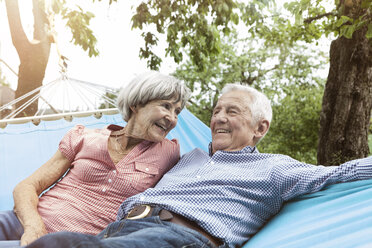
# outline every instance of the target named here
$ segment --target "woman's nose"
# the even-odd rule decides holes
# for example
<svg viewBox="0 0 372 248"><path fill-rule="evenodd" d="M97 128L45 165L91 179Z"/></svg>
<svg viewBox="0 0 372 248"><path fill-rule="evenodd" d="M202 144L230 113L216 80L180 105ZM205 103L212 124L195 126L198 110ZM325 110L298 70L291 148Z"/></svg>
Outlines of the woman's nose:
<svg viewBox="0 0 372 248"><path fill-rule="evenodd" d="M166 117L166 118L170 123L173 127L174 126L177 124L178 116L176 113L170 112Z"/></svg>

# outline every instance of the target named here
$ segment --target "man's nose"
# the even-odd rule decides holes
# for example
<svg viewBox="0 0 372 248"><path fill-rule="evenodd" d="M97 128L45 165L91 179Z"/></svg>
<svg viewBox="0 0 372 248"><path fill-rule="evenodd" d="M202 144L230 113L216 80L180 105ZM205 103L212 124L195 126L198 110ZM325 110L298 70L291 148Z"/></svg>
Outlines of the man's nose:
<svg viewBox="0 0 372 248"><path fill-rule="evenodd" d="M218 112L220 113L215 114L215 115L214 117L216 121L225 123L227 121L227 117L225 112L223 111Z"/></svg>

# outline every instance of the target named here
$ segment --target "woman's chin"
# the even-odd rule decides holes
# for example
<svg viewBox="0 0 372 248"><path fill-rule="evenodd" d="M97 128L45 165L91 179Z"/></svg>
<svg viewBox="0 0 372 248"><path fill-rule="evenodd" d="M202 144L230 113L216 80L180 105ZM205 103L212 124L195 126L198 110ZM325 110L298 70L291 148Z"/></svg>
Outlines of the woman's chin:
<svg viewBox="0 0 372 248"><path fill-rule="evenodd" d="M149 136L147 140L153 142L157 143L163 141L165 139L165 135L161 135L159 134L157 135L151 135L150 138Z"/></svg>

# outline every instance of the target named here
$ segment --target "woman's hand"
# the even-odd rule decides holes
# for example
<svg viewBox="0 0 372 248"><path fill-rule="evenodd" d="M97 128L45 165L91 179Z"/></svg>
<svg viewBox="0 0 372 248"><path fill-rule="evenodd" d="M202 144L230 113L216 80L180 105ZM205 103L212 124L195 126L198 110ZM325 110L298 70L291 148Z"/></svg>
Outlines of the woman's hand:
<svg viewBox="0 0 372 248"><path fill-rule="evenodd" d="M24 233L21 238L21 243L20 241L21 246L23 246L27 245L46 234L47 234L44 223L40 222L39 225L32 226L28 226L24 227Z"/></svg>
<svg viewBox="0 0 372 248"><path fill-rule="evenodd" d="M14 205L14 211L22 225L24 229L24 233L21 239L21 246L31 242L47 233L46 228L41 217L38 212L37 207L39 200L39 195L54 183L70 168L71 164L69 160L58 150L51 159L50 159L30 176L18 184L13 191Z"/></svg>

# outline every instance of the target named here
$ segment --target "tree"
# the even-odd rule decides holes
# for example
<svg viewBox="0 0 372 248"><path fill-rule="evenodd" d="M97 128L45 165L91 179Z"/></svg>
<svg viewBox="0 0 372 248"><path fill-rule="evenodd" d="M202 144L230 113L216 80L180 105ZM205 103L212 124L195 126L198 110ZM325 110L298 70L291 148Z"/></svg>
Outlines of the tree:
<svg viewBox="0 0 372 248"><path fill-rule="evenodd" d="M137 12L133 17L133 27L143 29L154 24L158 33L166 33L168 44L166 51L178 63L183 59L183 53L188 54L196 70L203 72L207 60L221 53L221 37L230 33L233 28L231 24L237 24L240 18L247 26L247 32L253 37L257 35L264 35L266 40L276 39L270 44L280 46L284 40L279 37L284 36L290 42L302 41L311 42L331 33L335 34L338 38L332 43L330 53L330 69L323 99L320 126L318 152L318 163L327 165L340 163L358 157L364 157L368 155L368 142L367 137L372 105L372 61L371 57L372 19L372 0L345 0L335 1L332 12L327 12L325 6L328 1L313 0L292 1L285 6L294 16L294 23L289 20L283 21L280 14L269 10L275 8L275 2L270 0L253 0L248 3L238 3L234 1L224 0L213 1L205 0L196 0L182 1L168 0L156 1L150 0L138 7ZM149 66L156 69L161 61L152 53L152 48L157 42L158 37L149 31L142 34L145 39L145 48L140 51L140 57L149 58ZM269 22L267 12L272 16Z"/></svg>
<svg viewBox="0 0 372 248"><path fill-rule="evenodd" d="M368 141L368 131L370 124L372 105L372 0L354 0L338 1L331 12L327 12L320 1L303 1L297 3L293 2L286 6L301 20L304 19L304 25L292 27L296 30L299 39L310 40L319 38L320 33L335 33L338 37L332 42L330 50L330 69L325 89L320 120L320 126L318 152L318 163L330 165L361 157L367 156L369 152Z"/></svg>
<svg viewBox="0 0 372 248"><path fill-rule="evenodd" d="M18 84L16 92L16 98L25 94L42 85L46 67L48 62L51 44L54 40L52 25L53 16L51 11L60 15L62 19L66 20L66 26L71 30L73 37L74 44L81 46L86 51L88 51L89 56L97 56L98 52L95 47L96 40L89 26L90 19L94 16L92 13L83 11L79 6L77 10L72 10L66 6L66 0L54 0L50 10L46 9L44 0L32 0L33 7L34 25L33 40L30 41L27 37L22 26L18 3L18 0L5 0L11 36L13 44L17 51L20 61L18 76ZM35 114L38 108L38 101L34 101L31 105L17 116L31 116ZM18 103L16 107L20 107L32 97L32 95Z"/></svg>

